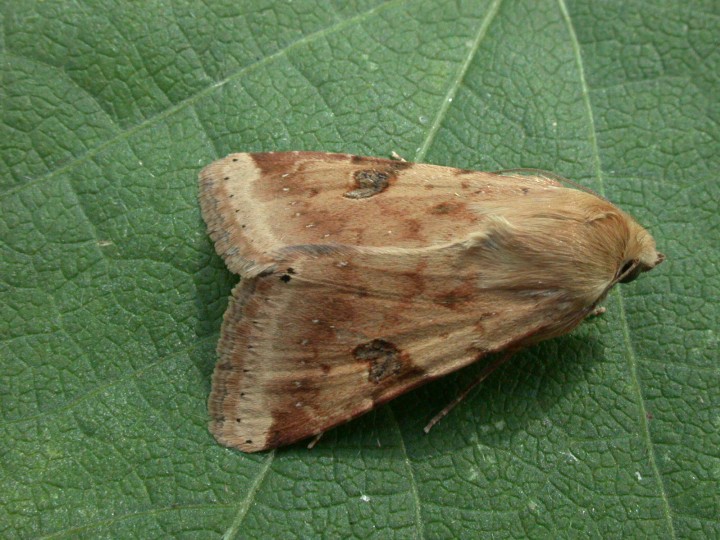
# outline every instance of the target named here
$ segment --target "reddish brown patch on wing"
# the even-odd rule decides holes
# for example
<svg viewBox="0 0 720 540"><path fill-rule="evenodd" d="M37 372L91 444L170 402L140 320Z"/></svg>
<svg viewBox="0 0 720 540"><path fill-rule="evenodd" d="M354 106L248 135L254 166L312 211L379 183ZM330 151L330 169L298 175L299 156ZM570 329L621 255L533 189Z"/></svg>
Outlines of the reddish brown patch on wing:
<svg viewBox="0 0 720 540"><path fill-rule="evenodd" d="M344 396L333 395L333 387L327 383L334 376L343 377L335 372L350 360L346 357L328 355L325 349L338 341L337 326L357 316L354 310L352 298L346 295L329 295L315 309L305 306L307 300L306 296L298 296L285 308L294 313L303 313L302 319L295 322L302 331L296 335L299 339L282 355L284 362L290 362L287 368L278 370L270 382L266 382L263 391L274 398L268 403L272 420L268 433L267 448L286 445L316 434L327 428L328 422L333 426L340 421L328 418L343 413L330 403L343 402ZM285 285L290 288L296 284L302 288L303 269L298 267L289 269L285 275L290 275L294 278ZM282 345L282 338L277 340ZM344 381L340 386L347 385Z"/></svg>
<svg viewBox="0 0 720 540"><path fill-rule="evenodd" d="M420 234L422 230L422 225L420 221L416 219L407 219L406 222L407 232L406 237L411 238L416 238L414 239L420 238Z"/></svg>
<svg viewBox="0 0 720 540"><path fill-rule="evenodd" d="M431 213L436 215L441 216L463 217L467 216L476 219L474 215L468 213L467 205L465 202L457 201L445 201L433 206L430 210Z"/></svg>
<svg viewBox="0 0 720 540"><path fill-rule="evenodd" d="M447 202L443 202L436 205L430 209L431 214L436 214L443 215L448 214L452 212L454 207L453 203Z"/></svg>
<svg viewBox="0 0 720 540"><path fill-rule="evenodd" d="M477 289L475 285L472 281L469 280L464 283L452 289L452 290L439 293L434 298L437 303L451 309L455 309L468 302L475 301Z"/></svg>
<svg viewBox="0 0 720 540"><path fill-rule="evenodd" d="M285 445L318 433L308 433L307 428L318 423L316 409L322 407L322 393L324 389L325 377L313 373L302 377L296 377L291 380L278 380L269 391L276 397L283 396L272 404L272 424L269 430L266 447L271 448Z"/></svg>
<svg viewBox="0 0 720 540"><path fill-rule="evenodd" d="M413 271L398 273L403 279L400 287L398 287L397 292L401 298L398 309L392 312L387 313L384 328L389 331L393 330L394 325L404 318L404 310L411 309L413 305L421 295L425 292L427 285L424 273L428 265L427 261L420 261Z"/></svg>

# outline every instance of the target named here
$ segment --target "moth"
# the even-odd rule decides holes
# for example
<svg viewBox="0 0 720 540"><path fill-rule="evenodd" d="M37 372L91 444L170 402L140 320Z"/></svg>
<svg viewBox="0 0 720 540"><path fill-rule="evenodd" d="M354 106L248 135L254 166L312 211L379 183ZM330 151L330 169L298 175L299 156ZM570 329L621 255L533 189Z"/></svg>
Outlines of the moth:
<svg viewBox="0 0 720 540"><path fill-rule="evenodd" d="M651 235L630 216L597 194L567 186L546 174L494 173L344 154L297 152L234 153L205 167L199 175L201 212L217 251L231 272L241 275L224 316L209 401L210 431L221 444L247 452L266 450L314 436L358 416L418 386L448 374L493 353L515 351L571 331L594 310L617 282L626 283L663 262Z"/></svg>

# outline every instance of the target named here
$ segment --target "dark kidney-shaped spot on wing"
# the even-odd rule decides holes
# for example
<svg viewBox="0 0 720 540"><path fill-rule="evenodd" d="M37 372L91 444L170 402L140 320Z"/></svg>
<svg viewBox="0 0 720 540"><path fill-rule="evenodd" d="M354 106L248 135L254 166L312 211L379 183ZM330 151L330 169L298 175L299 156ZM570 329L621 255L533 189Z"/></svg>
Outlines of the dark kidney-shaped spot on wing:
<svg viewBox="0 0 720 540"><path fill-rule="evenodd" d="M369 382L378 383L390 376L399 374L408 363L408 359L393 343L380 339L376 339L358 346L353 350L353 355L356 360L362 362L367 362L369 366Z"/></svg>
<svg viewBox="0 0 720 540"><path fill-rule="evenodd" d="M381 192L387 188L390 182L391 174L377 170L372 169L356 171L353 176L356 189L343 194L346 198L357 199L367 198Z"/></svg>

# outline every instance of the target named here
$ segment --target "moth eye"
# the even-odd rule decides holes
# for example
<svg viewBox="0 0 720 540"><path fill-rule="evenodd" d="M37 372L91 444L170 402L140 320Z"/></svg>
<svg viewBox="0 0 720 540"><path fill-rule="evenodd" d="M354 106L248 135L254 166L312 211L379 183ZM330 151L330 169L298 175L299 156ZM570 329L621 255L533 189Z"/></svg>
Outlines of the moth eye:
<svg viewBox="0 0 720 540"><path fill-rule="evenodd" d="M643 270L637 261L632 260L624 263L620 270L618 272L617 276L625 276L618 280L622 283L627 283L631 282L636 279Z"/></svg>

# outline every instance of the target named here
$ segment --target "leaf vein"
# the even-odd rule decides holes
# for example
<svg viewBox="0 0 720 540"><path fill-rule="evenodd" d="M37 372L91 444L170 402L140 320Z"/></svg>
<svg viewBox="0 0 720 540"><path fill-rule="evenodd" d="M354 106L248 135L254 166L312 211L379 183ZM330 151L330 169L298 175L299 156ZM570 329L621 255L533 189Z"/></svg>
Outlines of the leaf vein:
<svg viewBox="0 0 720 540"><path fill-rule="evenodd" d="M488 28L498 13L502 0L494 0L489 9L485 17L483 18L466 57L460 66L457 73L444 96L438 111L430 127L428 134L419 150L415 153L415 161L422 161L424 158L437 133L462 82L472 61L475 57L480 45L487 33Z"/></svg>
<svg viewBox="0 0 720 540"><path fill-rule="evenodd" d="M657 481L658 488L668 526L670 538L676 538L667 492L657 464L654 445L650 434L646 408L637 370L638 361L629 334L629 326L625 310L622 292L616 286L614 293L618 299L620 311L620 322L626 349L626 356L630 370L630 374L635 390L639 410L638 421L644 439L648 448L648 459ZM580 79L583 100L587 113L590 130L590 143L593 155L593 164L600 188L599 193L604 195L604 185L600 152L597 138L595 120L581 52L581 47L575 31L573 23L566 5L565 0L558 0L558 4L569 33Z"/></svg>

